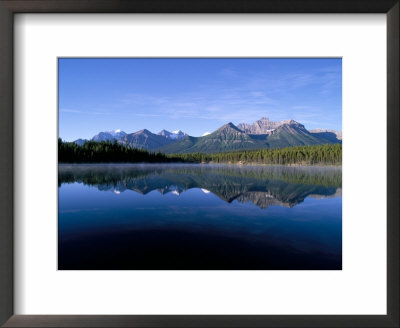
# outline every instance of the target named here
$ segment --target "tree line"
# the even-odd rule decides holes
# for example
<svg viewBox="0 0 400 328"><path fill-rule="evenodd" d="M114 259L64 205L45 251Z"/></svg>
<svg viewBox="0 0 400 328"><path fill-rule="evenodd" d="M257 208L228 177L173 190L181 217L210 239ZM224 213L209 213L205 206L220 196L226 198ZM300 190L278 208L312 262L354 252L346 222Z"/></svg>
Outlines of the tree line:
<svg viewBox="0 0 400 328"><path fill-rule="evenodd" d="M263 164L290 165L300 164L309 165L315 165L319 164L324 165L341 165L342 159L342 144L327 144L323 145L305 146L298 146L274 149L246 150L216 153L212 154L199 153L179 154L172 155L186 162L199 163L240 163L244 164L248 163Z"/></svg>
<svg viewBox="0 0 400 328"><path fill-rule="evenodd" d="M166 155L159 152L150 152L146 150L133 148L125 146L116 142L105 141L101 142L90 141L86 142L81 146L73 142L65 142L60 139L58 141L58 154L59 162L64 163L119 163L123 162L130 163L138 163L142 162L155 163L170 163L174 162L193 163L226 163L259 164L294 165L341 165L342 159L342 148L341 144L332 144L308 146L299 146L275 149L245 150L207 154L203 153L174 154Z"/></svg>
<svg viewBox="0 0 400 328"><path fill-rule="evenodd" d="M101 142L91 141L86 142L81 146L73 142L65 142L60 139L58 141L58 158L59 162L64 163L132 163L148 162L151 163L162 163L166 162L183 161L172 157L168 157L161 153L154 153L141 149L127 147L116 142L105 141Z"/></svg>

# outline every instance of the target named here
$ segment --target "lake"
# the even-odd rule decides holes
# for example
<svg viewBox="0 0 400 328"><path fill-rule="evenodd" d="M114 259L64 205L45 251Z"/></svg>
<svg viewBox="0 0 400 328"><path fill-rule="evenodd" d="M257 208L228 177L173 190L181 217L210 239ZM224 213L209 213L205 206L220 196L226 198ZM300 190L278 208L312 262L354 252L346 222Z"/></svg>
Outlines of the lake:
<svg viewBox="0 0 400 328"><path fill-rule="evenodd" d="M340 167L301 167L194 164L59 164L58 187L58 270L328 270L342 270L342 172Z"/></svg>

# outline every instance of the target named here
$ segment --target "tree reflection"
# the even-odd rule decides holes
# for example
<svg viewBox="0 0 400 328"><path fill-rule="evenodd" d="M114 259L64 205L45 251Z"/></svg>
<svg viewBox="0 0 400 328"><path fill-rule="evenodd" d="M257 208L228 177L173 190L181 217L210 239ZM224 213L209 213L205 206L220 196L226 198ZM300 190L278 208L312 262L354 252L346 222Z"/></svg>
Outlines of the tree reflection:
<svg viewBox="0 0 400 328"><path fill-rule="evenodd" d="M64 183L82 183L86 185L94 186L103 191L112 191L119 193L130 190L143 194L156 190L162 194L171 193L179 194L193 188L203 189L204 192L211 192L223 200L229 203L235 200L239 202L250 202L261 208L266 208L272 205L292 207L304 201L306 197L311 196L315 198L341 196L342 174L341 168L335 167L294 167L272 166L189 165L163 164L159 165L148 164L144 165L138 164L136 165L59 165L59 187Z"/></svg>

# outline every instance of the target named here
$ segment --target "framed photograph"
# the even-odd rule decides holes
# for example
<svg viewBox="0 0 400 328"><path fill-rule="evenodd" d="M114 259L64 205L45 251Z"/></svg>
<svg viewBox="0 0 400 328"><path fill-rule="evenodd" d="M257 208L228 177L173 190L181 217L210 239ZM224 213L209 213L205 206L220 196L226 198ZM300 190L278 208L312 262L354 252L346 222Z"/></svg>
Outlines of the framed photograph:
<svg viewBox="0 0 400 328"><path fill-rule="evenodd" d="M59 117L58 182L58 270L338 270L342 269L341 96L342 58L186 58L58 58ZM266 113L274 115L275 121L261 116ZM304 105L313 102L314 108ZM314 128L307 129L303 123Z"/></svg>
<svg viewBox="0 0 400 328"><path fill-rule="evenodd" d="M303 2L290 0L277 3L272 1L215 3L89 1L84 3L61 1L1 1L1 123L1 221L0 322L4 327L191 326L301 327L355 326L398 327L399 195L399 1Z"/></svg>

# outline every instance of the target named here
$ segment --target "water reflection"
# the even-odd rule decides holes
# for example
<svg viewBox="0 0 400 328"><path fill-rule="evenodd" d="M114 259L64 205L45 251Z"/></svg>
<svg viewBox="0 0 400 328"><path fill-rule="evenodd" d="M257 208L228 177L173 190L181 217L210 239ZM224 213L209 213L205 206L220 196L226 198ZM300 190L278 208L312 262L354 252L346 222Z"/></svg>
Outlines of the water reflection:
<svg viewBox="0 0 400 328"><path fill-rule="evenodd" d="M63 270L282 270L340 270L342 266L341 169L333 167L292 167L205 165L63 165L59 165L58 242L58 269Z"/></svg>
<svg viewBox="0 0 400 328"><path fill-rule="evenodd" d="M341 169L336 167L293 167L271 166L239 166L217 165L146 165L59 165L59 187L64 183L72 183L76 182L95 187L101 191L111 191L117 194L130 190L145 195L155 190L163 195L171 193L178 196L191 189L197 188L206 193L212 193L227 203L231 203L235 200L241 203L252 203L260 208L265 209L272 205L277 205L291 208L296 205L303 202L306 197L319 198L341 196Z"/></svg>

